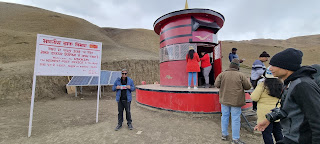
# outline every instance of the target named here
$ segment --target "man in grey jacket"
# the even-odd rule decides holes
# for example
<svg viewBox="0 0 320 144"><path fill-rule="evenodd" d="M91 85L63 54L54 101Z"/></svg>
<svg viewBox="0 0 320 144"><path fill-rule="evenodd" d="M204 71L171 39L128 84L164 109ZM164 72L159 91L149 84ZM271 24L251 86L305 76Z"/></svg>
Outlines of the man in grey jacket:
<svg viewBox="0 0 320 144"><path fill-rule="evenodd" d="M283 127L283 131L284 139L279 143L290 144L300 143L311 144L316 144L320 143L320 89L318 85L314 82L312 75L318 71L310 66L301 66L302 59L303 53L299 50L293 48L289 48L285 50L274 55L270 61L270 70L274 76L278 77L284 81L284 87L281 96L281 107L273 109L272 112L266 115L266 120L257 124L255 130L263 131L268 126L270 122L280 119L281 126Z"/></svg>

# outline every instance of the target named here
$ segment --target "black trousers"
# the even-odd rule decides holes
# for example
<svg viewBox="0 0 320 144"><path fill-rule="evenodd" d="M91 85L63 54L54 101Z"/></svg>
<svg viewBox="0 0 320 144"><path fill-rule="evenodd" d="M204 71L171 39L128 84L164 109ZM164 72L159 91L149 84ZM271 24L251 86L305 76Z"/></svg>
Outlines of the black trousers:
<svg viewBox="0 0 320 144"><path fill-rule="evenodd" d="M254 89L256 88L257 84L257 80L252 80L250 77L250 81ZM257 102L253 101L252 100L253 107L252 108L253 110L257 110Z"/></svg>
<svg viewBox="0 0 320 144"><path fill-rule="evenodd" d="M127 102L127 100L120 100L118 103L118 125L122 125L123 121L123 112L125 108L126 114L126 116L127 124L131 124L132 122L130 109L131 102Z"/></svg>
<svg viewBox="0 0 320 144"><path fill-rule="evenodd" d="M272 133L276 141L277 142L283 139L282 130L282 126L281 128L280 122L271 122L268 126L262 133L265 144L274 144L272 136Z"/></svg>
<svg viewBox="0 0 320 144"><path fill-rule="evenodd" d="M257 110L257 102L253 101L252 102L253 106L252 110Z"/></svg>

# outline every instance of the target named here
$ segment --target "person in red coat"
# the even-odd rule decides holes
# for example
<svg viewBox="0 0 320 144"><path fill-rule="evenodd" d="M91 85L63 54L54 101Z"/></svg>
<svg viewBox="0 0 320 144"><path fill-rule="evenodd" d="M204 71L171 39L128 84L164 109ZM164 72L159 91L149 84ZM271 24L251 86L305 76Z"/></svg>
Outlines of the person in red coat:
<svg viewBox="0 0 320 144"><path fill-rule="evenodd" d="M209 54L208 54L205 52L201 52L202 57L200 58L201 62L201 68L203 69L202 73L203 71L203 75L205 79L205 88L209 88L210 87L209 82L209 74L212 68L212 66L210 62L210 59Z"/></svg>
<svg viewBox="0 0 320 144"><path fill-rule="evenodd" d="M200 72L200 69L199 64L200 60L199 55L195 52L193 47L191 45L189 48L189 51L187 55L186 56L187 66L186 70L188 73L188 89L190 89L192 77L193 77L194 87L194 89L198 89L196 85L197 81L197 72Z"/></svg>

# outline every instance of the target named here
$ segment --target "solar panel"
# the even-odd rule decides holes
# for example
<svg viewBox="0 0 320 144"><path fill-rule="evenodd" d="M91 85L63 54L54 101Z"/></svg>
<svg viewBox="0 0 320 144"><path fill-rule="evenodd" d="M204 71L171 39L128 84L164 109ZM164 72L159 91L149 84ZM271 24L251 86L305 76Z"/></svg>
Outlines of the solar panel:
<svg viewBox="0 0 320 144"><path fill-rule="evenodd" d="M100 81L100 85L108 85L108 83L110 76L112 72L113 71L104 71L106 70L102 71L101 72L100 78L101 76ZM89 85L98 85L98 77L96 76L94 76Z"/></svg>
<svg viewBox="0 0 320 144"><path fill-rule="evenodd" d="M98 84L98 76L73 76L73 77L67 85L70 86L97 86ZM113 85L117 78L121 77L121 71L111 71L103 70L102 72L101 70L100 81L100 85Z"/></svg>
<svg viewBox="0 0 320 144"><path fill-rule="evenodd" d="M74 76L70 81L68 84L70 86L86 86L88 85L92 78L92 76Z"/></svg>
<svg viewBox="0 0 320 144"><path fill-rule="evenodd" d="M111 85L115 84L114 83L117 79L118 78L122 77L121 76L121 71L113 71L111 74L111 78L110 78L108 83Z"/></svg>
<svg viewBox="0 0 320 144"><path fill-rule="evenodd" d="M111 76L112 71L103 71L101 74L101 79L100 84L105 85L110 84L108 82L110 78L110 74Z"/></svg>

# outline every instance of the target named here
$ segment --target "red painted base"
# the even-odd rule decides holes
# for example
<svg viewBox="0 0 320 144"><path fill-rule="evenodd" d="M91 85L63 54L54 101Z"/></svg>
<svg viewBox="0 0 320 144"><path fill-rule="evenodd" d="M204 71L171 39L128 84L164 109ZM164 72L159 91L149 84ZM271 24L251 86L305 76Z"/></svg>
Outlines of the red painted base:
<svg viewBox="0 0 320 144"><path fill-rule="evenodd" d="M185 88L169 87L162 87L159 85L141 85L137 86L136 95L136 99L138 103L155 108L173 111L183 112L202 113L221 113L221 106L219 102L218 88L211 88L207 89L203 88L199 88L198 90L189 89ZM252 107L252 103L246 103L248 104L242 107L244 109ZM246 94L246 99L250 98L250 94Z"/></svg>

